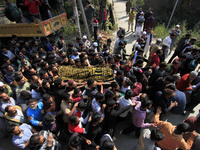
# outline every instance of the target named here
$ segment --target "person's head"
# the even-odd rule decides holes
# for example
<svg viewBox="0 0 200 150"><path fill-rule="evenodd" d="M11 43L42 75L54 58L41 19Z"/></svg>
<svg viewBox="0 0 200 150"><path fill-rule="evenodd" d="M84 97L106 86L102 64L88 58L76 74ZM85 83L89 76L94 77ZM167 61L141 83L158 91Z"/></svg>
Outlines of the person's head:
<svg viewBox="0 0 200 150"><path fill-rule="evenodd" d="M33 99L29 99L28 104L31 109L36 109L37 108L38 100L36 99L31 98Z"/></svg>
<svg viewBox="0 0 200 150"><path fill-rule="evenodd" d="M198 72L195 71L191 71L188 77L188 79L190 82L190 83L198 76Z"/></svg>
<svg viewBox="0 0 200 150"><path fill-rule="evenodd" d="M77 97L81 97L82 95L82 93L81 89L77 88L75 89L74 90L74 96Z"/></svg>
<svg viewBox="0 0 200 150"><path fill-rule="evenodd" d="M72 125L78 125L80 121L78 116L74 115L73 115L69 117L69 120Z"/></svg>
<svg viewBox="0 0 200 150"><path fill-rule="evenodd" d="M101 104L104 100L104 95L102 93L98 92L95 97L96 101L100 102Z"/></svg>
<svg viewBox="0 0 200 150"><path fill-rule="evenodd" d="M70 139L69 144L71 149L76 150L76 148L82 144L84 140L81 135L77 134L77 135Z"/></svg>
<svg viewBox="0 0 200 150"><path fill-rule="evenodd" d="M173 33L171 33L170 36L171 39L174 39L175 38L175 34Z"/></svg>
<svg viewBox="0 0 200 150"><path fill-rule="evenodd" d="M123 86L127 88L128 87L132 85L132 83L130 79L127 79L123 81L122 84Z"/></svg>
<svg viewBox="0 0 200 150"><path fill-rule="evenodd" d="M115 97L115 93L112 91L111 90L107 90L105 93L105 100L114 98Z"/></svg>
<svg viewBox="0 0 200 150"><path fill-rule="evenodd" d="M168 99L174 96L174 92L176 91L166 87L163 91L163 93L164 97Z"/></svg>
<svg viewBox="0 0 200 150"><path fill-rule="evenodd" d="M31 91L33 88L34 91L39 92L39 87L38 83L31 83L30 87Z"/></svg>
<svg viewBox="0 0 200 150"><path fill-rule="evenodd" d="M181 77L179 74L173 74L172 76L175 83L178 83L180 81Z"/></svg>
<svg viewBox="0 0 200 150"><path fill-rule="evenodd" d="M113 41L109 38L108 40L107 38L107 45L110 46L112 42Z"/></svg>
<svg viewBox="0 0 200 150"><path fill-rule="evenodd" d="M82 102L82 101L78 103L78 107L77 107L79 111L82 111L86 110L87 106L87 103L86 102Z"/></svg>
<svg viewBox="0 0 200 150"><path fill-rule="evenodd" d="M159 45L162 41L161 37L160 39L159 37L156 42L157 45Z"/></svg>
<svg viewBox="0 0 200 150"><path fill-rule="evenodd" d="M162 56L163 55L163 51L159 49L159 50L156 51L156 53L158 56Z"/></svg>
<svg viewBox="0 0 200 150"><path fill-rule="evenodd" d="M191 126L187 123L184 122L180 123L176 126L175 133L178 134L182 134L188 131L190 127Z"/></svg>
<svg viewBox="0 0 200 150"><path fill-rule="evenodd" d="M164 139L165 137L165 136L162 132L157 129L153 129L151 132L150 139L155 142L158 142Z"/></svg>
<svg viewBox="0 0 200 150"><path fill-rule="evenodd" d="M167 68L167 63L165 62L161 62L159 66L160 68L160 70L165 70L166 66Z"/></svg>
<svg viewBox="0 0 200 150"><path fill-rule="evenodd" d="M6 66L5 67L6 71L10 72L14 72L14 68L9 64Z"/></svg>
<svg viewBox="0 0 200 150"><path fill-rule="evenodd" d="M8 116L13 117L17 115L17 108L13 106L9 105L5 108L5 112L7 112Z"/></svg>
<svg viewBox="0 0 200 150"><path fill-rule="evenodd" d="M180 27L181 26L177 24L175 27L175 30L178 30Z"/></svg>
<svg viewBox="0 0 200 150"><path fill-rule="evenodd" d="M7 85L0 81L0 92L4 92Z"/></svg>
<svg viewBox="0 0 200 150"><path fill-rule="evenodd" d="M165 51L168 47L168 46L163 44L162 46L162 50Z"/></svg>
<svg viewBox="0 0 200 150"><path fill-rule="evenodd" d="M118 70L116 75L117 75L118 80L119 79L123 79L124 77L124 71L120 70Z"/></svg>
<svg viewBox="0 0 200 150"><path fill-rule="evenodd" d="M5 92L1 92L3 93L0 93L0 100L4 102L9 102L10 98Z"/></svg>
<svg viewBox="0 0 200 150"><path fill-rule="evenodd" d="M56 116L50 113L48 113L44 116L43 121L49 125L53 123L54 121L55 123L56 118L54 117Z"/></svg>
<svg viewBox="0 0 200 150"><path fill-rule="evenodd" d="M23 99L28 100L31 98L31 93L30 92L26 90L22 90L20 93L20 97Z"/></svg>
<svg viewBox="0 0 200 150"><path fill-rule="evenodd" d="M120 87L118 83L114 81L113 83L112 81L110 85L113 91L116 91L120 89Z"/></svg>
<svg viewBox="0 0 200 150"><path fill-rule="evenodd" d="M60 79L58 78L54 80L54 84L55 88L62 88L64 85L64 83L62 79Z"/></svg>
<svg viewBox="0 0 200 150"><path fill-rule="evenodd" d="M190 45L194 45L196 43L197 39L195 38L191 38L189 42Z"/></svg>
<svg viewBox="0 0 200 150"><path fill-rule="evenodd" d="M41 135L37 134L33 134L30 139L30 148L31 146L34 150L34 148L39 146L43 144L45 141L45 137Z"/></svg>
<svg viewBox="0 0 200 150"><path fill-rule="evenodd" d="M145 100L143 101L142 101L141 105L141 109L144 110L146 110L152 107L153 103L151 100Z"/></svg>
<svg viewBox="0 0 200 150"><path fill-rule="evenodd" d="M185 35L185 37L187 40L190 39L191 35L192 34L188 33Z"/></svg>
<svg viewBox="0 0 200 150"><path fill-rule="evenodd" d="M111 108L115 108L116 104L116 101L112 99L107 99L106 103L106 107Z"/></svg>
<svg viewBox="0 0 200 150"><path fill-rule="evenodd" d="M96 88L96 85L94 80L93 79L89 79L87 82L88 87L94 89Z"/></svg>
<svg viewBox="0 0 200 150"><path fill-rule="evenodd" d="M39 73L40 78L43 79L48 79L49 77L48 73L46 73L48 72L44 70L40 70Z"/></svg>
<svg viewBox="0 0 200 150"><path fill-rule="evenodd" d="M172 68L174 69L178 69L179 68L181 64L180 61L176 60L175 59L172 63Z"/></svg>
<svg viewBox="0 0 200 150"><path fill-rule="evenodd" d="M174 78L171 76L166 76L163 81L164 81L165 86L166 85L174 82Z"/></svg>
<svg viewBox="0 0 200 150"><path fill-rule="evenodd" d="M109 140L108 140L104 141L104 143L102 145L102 150L115 150L116 149L115 146L114 142Z"/></svg>
<svg viewBox="0 0 200 150"><path fill-rule="evenodd" d="M131 90L127 90L125 94L125 99L128 99L126 100L133 98L133 91Z"/></svg>
<svg viewBox="0 0 200 150"><path fill-rule="evenodd" d="M7 131L8 129L8 131L11 135L15 135L18 136L21 132L22 134L22 131L19 126L13 125L9 125Z"/></svg>
<svg viewBox="0 0 200 150"><path fill-rule="evenodd" d="M102 122L103 119L101 115L97 113L95 113L94 115L93 113L92 120L92 125L95 126Z"/></svg>
<svg viewBox="0 0 200 150"><path fill-rule="evenodd" d="M142 59L137 59L136 62L136 64L140 69L143 65L144 60Z"/></svg>
<svg viewBox="0 0 200 150"><path fill-rule="evenodd" d="M42 97L44 104L53 105L53 97L46 93L42 96Z"/></svg>

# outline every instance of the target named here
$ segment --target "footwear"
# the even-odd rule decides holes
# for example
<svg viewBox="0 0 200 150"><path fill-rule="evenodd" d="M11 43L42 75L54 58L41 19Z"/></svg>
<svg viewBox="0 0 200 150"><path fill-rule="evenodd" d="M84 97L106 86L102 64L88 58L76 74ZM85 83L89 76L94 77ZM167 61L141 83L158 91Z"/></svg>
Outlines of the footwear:
<svg viewBox="0 0 200 150"><path fill-rule="evenodd" d="M129 30L126 31L129 32Z"/></svg>

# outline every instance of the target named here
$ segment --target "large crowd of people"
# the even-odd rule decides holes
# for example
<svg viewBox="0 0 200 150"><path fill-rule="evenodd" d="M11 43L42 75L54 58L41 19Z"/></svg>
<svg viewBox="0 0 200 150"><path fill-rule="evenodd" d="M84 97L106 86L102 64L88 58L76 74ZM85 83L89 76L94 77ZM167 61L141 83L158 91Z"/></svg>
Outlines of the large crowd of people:
<svg viewBox="0 0 200 150"><path fill-rule="evenodd" d="M75 43L65 43L65 39L62 35L58 41L51 40L47 37L41 39L41 43L36 40L31 41L24 38L20 38L14 35L9 40L2 42L0 57L0 135L4 138L10 138L15 146L20 149L60 150L67 143L67 150L116 150L117 148L114 143L113 138L115 134L115 127L119 122L123 122L124 129L119 133L126 135L134 131L137 139L138 137L138 144L133 148L136 150L173 150L177 149L188 150L195 150L199 149L200 136L200 117L194 116L187 118L175 126L170 123L162 120L168 113L175 114L184 115L198 105L200 101L200 74L197 67L200 62L200 50L195 46L196 38L191 37L191 34L181 35L180 25L177 25L163 41L159 37L154 43L151 31L154 29L155 19L150 8L146 14L140 8L137 14L134 8L130 7L126 14L133 18L129 20L129 26L133 32L133 20L137 20L135 32L138 38L133 47L131 55L127 55L126 50L126 42L124 39L126 32L120 25L117 35L118 39L114 42L109 38L106 42L102 43L102 35L97 35L96 40L91 44L86 35L82 37L77 37ZM63 80L59 78L58 70L59 66L73 66L77 68L105 66L113 69L113 80L105 82L106 84L90 79L82 83L72 80ZM173 51L175 47L175 51L168 63L166 62ZM177 43L177 47L175 43L178 36L183 36ZM147 21L139 22L140 18L146 18ZM39 0L31 1L37 3Z"/></svg>

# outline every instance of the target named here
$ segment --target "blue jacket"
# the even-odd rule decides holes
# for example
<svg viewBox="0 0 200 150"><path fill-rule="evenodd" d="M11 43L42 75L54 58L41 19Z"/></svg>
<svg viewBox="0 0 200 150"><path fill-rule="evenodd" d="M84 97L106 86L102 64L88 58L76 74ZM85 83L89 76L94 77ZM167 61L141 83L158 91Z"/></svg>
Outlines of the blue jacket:
<svg viewBox="0 0 200 150"><path fill-rule="evenodd" d="M43 120L43 114L42 116L41 111L43 107L43 103L42 102L38 102L37 107L37 109L32 109L29 107L27 111L27 116L29 117L33 117L33 118L30 122L32 125L37 126L38 126L39 122Z"/></svg>

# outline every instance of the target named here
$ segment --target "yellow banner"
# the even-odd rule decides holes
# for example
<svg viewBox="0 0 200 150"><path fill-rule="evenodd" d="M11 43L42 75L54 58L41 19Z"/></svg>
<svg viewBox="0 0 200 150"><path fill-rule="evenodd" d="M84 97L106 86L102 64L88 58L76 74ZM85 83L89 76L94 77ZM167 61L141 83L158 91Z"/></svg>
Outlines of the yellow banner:
<svg viewBox="0 0 200 150"><path fill-rule="evenodd" d="M89 79L93 79L98 82L104 82L108 81L113 80L113 70L111 68L105 67L83 67L65 66L60 66L58 69L58 74L59 78L61 78L64 82L64 80L68 80L72 79L76 81L77 82L87 81Z"/></svg>

